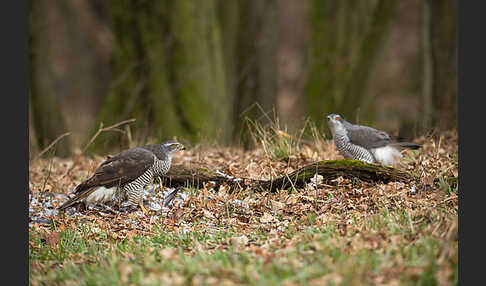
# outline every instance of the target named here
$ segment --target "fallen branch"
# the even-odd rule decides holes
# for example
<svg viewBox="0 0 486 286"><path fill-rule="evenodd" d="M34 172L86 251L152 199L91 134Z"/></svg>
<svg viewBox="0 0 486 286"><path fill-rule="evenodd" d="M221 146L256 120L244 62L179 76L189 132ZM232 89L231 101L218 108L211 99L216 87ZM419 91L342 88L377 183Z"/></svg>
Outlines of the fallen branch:
<svg viewBox="0 0 486 286"><path fill-rule="evenodd" d="M189 169L182 166L173 166L171 169L163 178L167 187L185 187L189 186L198 187L203 187L205 183L211 182L218 186L223 183L233 186L249 187L255 190L265 190L274 191L291 187L303 187L316 173L322 176L325 184L334 185L333 180L340 176L351 179L359 179L359 181L372 182L381 182L386 183L392 181L408 182L416 179L412 174L393 168L374 164L370 164L355 160L345 159L343 160L332 160L320 161L303 167L291 173L283 175L273 180L261 180L245 178L233 178L219 175L209 170L201 168Z"/></svg>
<svg viewBox="0 0 486 286"><path fill-rule="evenodd" d="M303 167L291 173L286 176L282 176L272 181L264 181L259 184L259 188L267 189L274 191L278 189L285 189L293 185L300 187L304 186L316 173L322 176L325 184L332 184L332 180L340 176L350 179L358 179L367 182L378 182L387 183L391 181L409 182L414 179L413 175L403 171L393 168L374 164L370 164L355 160L346 159L342 160L330 160L320 161Z"/></svg>
<svg viewBox="0 0 486 286"><path fill-rule="evenodd" d="M190 169L183 166L177 165L173 165L170 169L166 175L162 176L163 184L168 187L187 187L191 186L201 188L203 187L205 183L213 183L217 186L223 183L227 183L232 184L236 181L226 176L218 175L215 171L211 171L207 169L203 168L194 168Z"/></svg>

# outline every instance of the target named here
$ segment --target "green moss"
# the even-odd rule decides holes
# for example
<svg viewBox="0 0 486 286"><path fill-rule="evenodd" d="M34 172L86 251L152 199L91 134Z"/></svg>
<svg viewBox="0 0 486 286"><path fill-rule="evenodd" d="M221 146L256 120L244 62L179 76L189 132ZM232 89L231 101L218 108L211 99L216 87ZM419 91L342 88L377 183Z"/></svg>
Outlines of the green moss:
<svg viewBox="0 0 486 286"><path fill-rule="evenodd" d="M361 168L372 169L378 171L397 171L405 174L410 176L414 178L416 177L415 175L409 172L400 170L397 169L392 167L374 164L367 163L362 161L350 159L341 159L339 160L327 160L319 161L317 164L340 167L353 168Z"/></svg>
<svg viewBox="0 0 486 286"><path fill-rule="evenodd" d="M349 159L342 159L338 160L325 160L318 162L319 164L326 165L344 166L347 167L360 167L377 166L375 165L369 164L365 162L357 160Z"/></svg>

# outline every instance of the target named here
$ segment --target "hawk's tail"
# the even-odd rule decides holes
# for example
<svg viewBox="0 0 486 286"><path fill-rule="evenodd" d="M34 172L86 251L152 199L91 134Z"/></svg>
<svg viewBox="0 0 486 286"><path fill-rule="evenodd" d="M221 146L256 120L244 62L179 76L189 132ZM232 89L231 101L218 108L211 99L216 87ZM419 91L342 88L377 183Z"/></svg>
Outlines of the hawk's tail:
<svg viewBox="0 0 486 286"><path fill-rule="evenodd" d="M403 148L414 149L412 150L418 149L423 145L415 143L407 142L396 142L391 145L398 146Z"/></svg>
<svg viewBox="0 0 486 286"><path fill-rule="evenodd" d="M70 199L59 207L58 206L58 210L63 210L79 202L79 199L76 197L74 197Z"/></svg>
<svg viewBox="0 0 486 286"><path fill-rule="evenodd" d="M163 205L164 207L168 207L172 202L175 198L177 194L181 188L179 187L180 188L176 188L175 190L168 194L164 200Z"/></svg>
<svg viewBox="0 0 486 286"><path fill-rule="evenodd" d="M59 207L58 206L58 210L63 210L78 203L84 198L86 197L93 192L96 188L94 186L93 188L87 189L81 192L82 193L78 193L73 197L71 198ZM76 190L79 188L76 188L75 191L76 194Z"/></svg>

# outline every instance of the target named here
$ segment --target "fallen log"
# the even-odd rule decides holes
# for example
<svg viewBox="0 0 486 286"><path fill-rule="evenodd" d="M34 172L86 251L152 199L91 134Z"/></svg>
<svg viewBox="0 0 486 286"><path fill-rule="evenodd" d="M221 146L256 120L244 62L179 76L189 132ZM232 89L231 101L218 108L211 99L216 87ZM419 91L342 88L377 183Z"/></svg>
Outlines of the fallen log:
<svg viewBox="0 0 486 286"><path fill-rule="evenodd" d="M281 176L274 180L260 182L259 187L273 191L279 189L285 189L291 187L303 187L316 173L322 176L325 184L333 184L332 180L336 179L340 176L350 179L358 179L358 181L387 183L391 181L409 182L414 179L413 175L409 173L390 167L374 164L370 164L355 160L346 159L342 160L327 160L321 161L307 165L289 174Z"/></svg>
<svg viewBox="0 0 486 286"><path fill-rule="evenodd" d="M223 183L225 183L232 187L252 188L256 191L274 191L291 187L303 187L316 173L322 176L325 184L335 184L331 181L341 176L350 179L357 179L357 181L389 183L391 181L409 182L415 179L414 175L404 171L399 170L395 168L348 159L342 160L326 160L313 163L305 166L295 171L271 180L263 180L244 178L236 178L220 175L213 171L203 168L197 168L191 169L181 166L173 166L169 172L163 178L164 184L169 187L203 187L204 183L212 182L216 187Z"/></svg>
<svg viewBox="0 0 486 286"><path fill-rule="evenodd" d="M170 187L196 187L200 188L204 186L204 183L213 182L217 185L224 183L228 183L230 181L229 178L218 174L214 171L204 168L200 167L194 168L189 168L179 165L175 165L170 168L169 172L162 177L164 185Z"/></svg>

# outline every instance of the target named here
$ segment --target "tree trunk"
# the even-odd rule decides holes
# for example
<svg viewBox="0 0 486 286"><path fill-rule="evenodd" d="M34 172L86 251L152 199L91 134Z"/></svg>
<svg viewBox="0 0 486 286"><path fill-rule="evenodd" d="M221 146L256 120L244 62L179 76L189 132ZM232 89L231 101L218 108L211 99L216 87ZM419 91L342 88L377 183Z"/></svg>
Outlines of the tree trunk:
<svg viewBox="0 0 486 286"><path fill-rule="evenodd" d="M161 140L176 137L182 137L194 143L202 137L211 140L217 137L223 142L228 138L229 112L228 100L225 96L225 79L220 30L216 18L216 7L214 1L152 1L142 2L130 0L113 2L113 25L116 41L114 61L114 79L112 88L106 99L99 119L107 125L132 117L137 119L134 132L136 141L143 145L151 136ZM120 134L99 139L98 147L120 141Z"/></svg>
<svg viewBox="0 0 486 286"><path fill-rule="evenodd" d="M457 39L458 19L457 15L458 7L457 0L448 1L428 0L430 4L431 17L430 22L430 30L432 55L433 83L433 106L434 114L433 123L439 130L452 129L457 129L457 52L458 43Z"/></svg>
<svg viewBox="0 0 486 286"><path fill-rule="evenodd" d="M236 90L233 105L233 121L234 125L233 136L234 142L238 142L245 147L249 147L251 141L247 127L245 118L249 118L253 120L263 117L263 113L270 113L274 107L276 91L276 63L277 27L276 23L278 7L276 1L272 0L268 1L249 0L247 1L240 1L238 9L239 13L238 34L236 41L237 55L235 77L236 75Z"/></svg>
<svg viewBox="0 0 486 286"><path fill-rule="evenodd" d="M31 103L31 92L29 88L29 128L28 126L29 132L29 160L39 152L39 148L36 135L34 122L33 121L33 107Z"/></svg>
<svg viewBox="0 0 486 286"><path fill-rule="evenodd" d="M422 132L428 132L432 126L433 112L432 106L433 94L433 75L432 54L431 45L430 28L431 22L430 16L431 14L429 1L422 1L422 23L421 27L422 41L423 69L422 92L422 103L423 108L422 115Z"/></svg>
<svg viewBox="0 0 486 286"><path fill-rule="evenodd" d="M346 118L354 118L358 112L361 117L356 119L357 123L371 123L374 119L374 111L373 106L374 100L374 95L366 94L367 86L370 74L374 66L375 60L383 45L384 40L388 33L391 21L397 4L397 0L380 0L374 10L368 30L361 42L359 46L359 51L353 67L345 86L344 99L339 106L337 110L342 110L342 115Z"/></svg>
<svg viewBox="0 0 486 286"><path fill-rule="evenodd" d="M30 4L30 13L29 17L30 23L30 88L29 105L31 117L32 130L36 131L31 135L37 137L31 141L36 141L40 149L44 148L66 131L64 119L61 113L60 98L56 88L56 78L53 72L53 65L49 34L50 20L48 13L48 2L42 1L32 1ZM62 156L68 156L70 152L69 138L65 138L57 143L53 150L53 155Z"/></svg>
<svg viewBox="0 0 486 286"><path fill-rule="evenodd" d="M226 81L225 88L226 88L225 92L229 107L230 116L229 120L231 124L227 124L228 131L232 138L235 131L235 127L233 123L235 117L233 114L235 111L235 103L238 97L237 91L237 87L239 83L239 79L236 66L238 60L237 56L238 52L237 47L238 32L240 17L240 0L229 1L225 0L218 0L217 6L219 25L221 28L221 38L224 63L225 77Z"/></svg>
<svg viewBox="0 0 486 286"><path fill-rule="evenodd" d="M332 113L339 113L345 118L354 120L359 111L361 118L372 118L372 97L367 98L365 94L368 78L377 54L381 47L396 5L396 0L362 1L329 1L311 0L310 15L311 37L309 52L309 73L305 93L308 113L320 128L325 121L325 115Z"/></svg>
<svg viewBox="0 0 486 286"><path fill-rule="evenodd" d="M302 127L305 120L304 99L302 95L305 81L304 53L306 45L308 41L308 33L309 27L306 18L308 11L308 1L278 0L279 8L279 14L278 19L279 27L278 31L279 35L279 44L277 47L277 63L276 74L277 80L276 103L276 111L282 125L286 126L292 131Z"/></svg>
<svg viewBox="0 0 486 286"><path fill-rule="evenodd" d="M209 1L175 1L172 12L171 25L171 31L174 41L171 51L171 84L179 118L185 130L189 131L190 138L193 142L202 137L212 139L218 137L220 143L226 143L229 138L228 127L230 123L229 118L229 103L226 96L223 50L221 40L221 32L216 18L217 14L216 0Z"/></svg>

